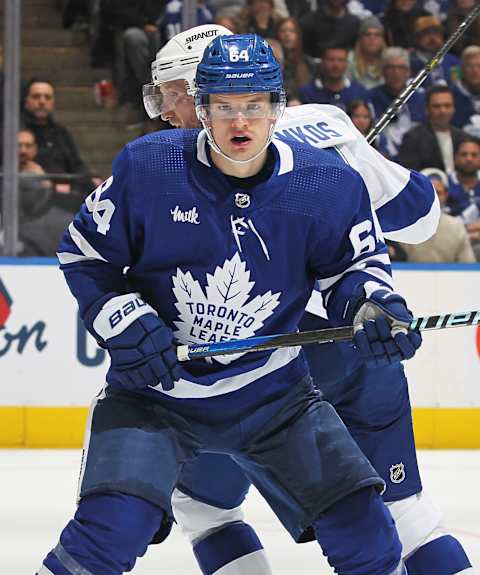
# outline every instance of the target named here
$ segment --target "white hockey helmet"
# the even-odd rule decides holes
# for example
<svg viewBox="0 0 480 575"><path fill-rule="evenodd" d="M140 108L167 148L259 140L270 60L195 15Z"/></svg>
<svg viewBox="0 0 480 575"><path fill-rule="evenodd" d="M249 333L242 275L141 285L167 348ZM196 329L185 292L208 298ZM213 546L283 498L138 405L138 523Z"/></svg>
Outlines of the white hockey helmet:
<svg viewBox="0 0 480 575"><path fill-rule="evenodd" d="M161 113L161 104L162 100L158 86L166 82L177 80L185 80L188 94L193 94L194 80L198 63L201 61L205 49L216 36L229 35L233 33L223 26L215 24L205 24L184 31L176 35L165 44L158 52L151 66L152 74L152 83L143 85L143 97L145 109L151 118L158 117Z"/></svg>

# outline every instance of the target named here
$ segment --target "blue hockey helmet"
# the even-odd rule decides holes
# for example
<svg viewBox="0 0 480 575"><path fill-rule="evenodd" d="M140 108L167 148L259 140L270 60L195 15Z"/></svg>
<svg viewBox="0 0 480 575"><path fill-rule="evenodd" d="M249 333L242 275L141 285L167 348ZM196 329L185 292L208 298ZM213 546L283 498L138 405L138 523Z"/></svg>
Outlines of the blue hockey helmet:
<svg viewBox="0 0 480 575"><path fill-rule="evenodd" d="M266 40L255 34L217 36L206 48L202 59L197 68L196 79L196 95L198 104L204 103L201 98L210 94L227 93L248 93L269 92L273 94L278 94L278 100L284 98L283 80L280 66L275 58L271 48Z"/></svg>
<svg viewBox="0 0 480 575"><path fill-rule="evenodd" d="M231 161L238 163L246 163L258 157L269 144L273 136L275 124L284 112L286 100L281 69L267 41L256 34L218 36L206 47L201 61L197 67L195 82L195 104L197 116L206 131L209 142L215 151ZM270 96L270 104L266 106L254 106L242 110L242 115L251 118L267 118L271 123L264 147L254 156L246 160L235 160L227 156L216 143L213 135L211 121L215 118L210 103L210 96L216 94L255 94L267 92ZM217 117L225 119L236 117L238 113L233 106L232 110L228 109L214 112Z"/></svg>

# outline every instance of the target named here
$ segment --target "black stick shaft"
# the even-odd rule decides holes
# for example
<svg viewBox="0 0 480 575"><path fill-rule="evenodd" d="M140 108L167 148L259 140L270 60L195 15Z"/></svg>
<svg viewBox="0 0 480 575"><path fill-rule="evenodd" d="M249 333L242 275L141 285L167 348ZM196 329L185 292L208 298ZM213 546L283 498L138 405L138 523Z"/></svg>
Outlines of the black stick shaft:
<svg viewBox="0 0 480 575"><path fill-rule="evenodd" d="M351 341L354 335L354 326L349 326L267 336L258 336L240 340L236 340L200 345L185 345L177 347L177 355L180 362L190 359L206 357L212 357L216 355L228 355L240 353L262 351L286 347L292 347L317 343ZM471 311L469 312L460 312L414 318L408 326L410 330L423 331L475 325L480 325L480 311Z"/></svg>

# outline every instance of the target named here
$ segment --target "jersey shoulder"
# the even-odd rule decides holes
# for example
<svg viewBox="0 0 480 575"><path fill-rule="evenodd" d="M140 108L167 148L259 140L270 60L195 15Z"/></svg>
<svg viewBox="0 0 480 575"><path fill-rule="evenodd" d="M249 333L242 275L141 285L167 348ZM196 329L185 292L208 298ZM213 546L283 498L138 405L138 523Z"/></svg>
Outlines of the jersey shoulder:
<svg viewBox="0 0 480 575"><path fill-rule="evenodd" d="M178 178L186 181L188 168L195 157L198 134L200 130L173 129L156 132L146 135L127 144L125 150L128 156L133 176L136 180L144 181L154 177L166 180Z"/></svg>
<svg viewBox="0 0 480 575"><path fill-rule="evenodd" d="M289 184L282 194L277 197L277 207L293 213L310 216L325 221L337 216L340 212L345 213L355 209L359 204L365 184L359 173L348 164L336 148L332 147L323 149L319 149L299 144L290 144L293 154L293 169Z"/></svg>

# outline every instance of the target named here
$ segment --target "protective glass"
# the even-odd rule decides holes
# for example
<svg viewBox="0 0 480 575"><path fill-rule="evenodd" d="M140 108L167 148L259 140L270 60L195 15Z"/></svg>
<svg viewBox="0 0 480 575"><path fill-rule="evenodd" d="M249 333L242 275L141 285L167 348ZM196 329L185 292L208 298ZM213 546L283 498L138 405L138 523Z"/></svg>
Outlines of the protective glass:
<svg viewBox="0 0 480 575"><path fill-rule="evenodd" d="M145 109L149 117L153 119L163 115L175 109L176 105L190 97L187 93L178 91L172 91L161 87L152 83L143 85L142 94L143 92L143 101Z"/></svg>
<svg viewBox="0 0 480 575"><path fill-rule="evenodd" d="M210 121L215 120L230 120L242 117L246 119L275 119L279 117L283 111L284 105L279 102L275 103L261 101L257 102L250 102L239 104L234 104L222 102L217 102L205 104L201 104L197 106L197 114L200 120Z"/></svg>

